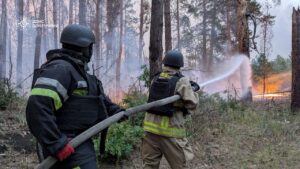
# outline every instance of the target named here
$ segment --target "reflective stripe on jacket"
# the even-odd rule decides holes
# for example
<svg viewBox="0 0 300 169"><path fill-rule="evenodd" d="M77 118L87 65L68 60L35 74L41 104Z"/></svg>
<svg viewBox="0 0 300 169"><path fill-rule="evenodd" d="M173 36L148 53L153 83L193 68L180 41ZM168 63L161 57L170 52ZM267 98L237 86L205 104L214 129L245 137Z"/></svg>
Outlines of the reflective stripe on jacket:
<svg viewBox="0 0 300 169"><path fill-rule="evenodd" d="M144 129L146 132L150 132L156 134L169 137L185 137L186 133L184 124L185 122L184 115L182 111L178 110L178 111L174 112L172 117L163 116L157 115L150 113L146 113L144 120ZM180 95L182 99L174 103L179 105L183 103L184 107L189 110L194 110L196 107L199 99L198 94L193 91L188 78L184 77L180 79L179 79L176 85L175 92L175 93ZM161 74L165 75L166 73L171 75L176 73L176 70L169 67L163 67L163 73Z"/></svg>

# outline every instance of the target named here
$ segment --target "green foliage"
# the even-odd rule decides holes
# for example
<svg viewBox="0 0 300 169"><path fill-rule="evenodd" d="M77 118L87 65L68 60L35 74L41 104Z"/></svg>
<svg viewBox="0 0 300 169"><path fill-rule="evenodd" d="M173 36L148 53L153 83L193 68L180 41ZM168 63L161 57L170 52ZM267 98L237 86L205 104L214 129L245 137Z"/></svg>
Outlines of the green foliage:
<svg viewBox="0 0 300 169"><path fill-rule="evenodd" d="M283 72L289 70L291 70L291 58L283 58L282 56L278 55L277 55L276 59L270 62L272 69L272 73L278 73Z"/></svg>
<svg viewBox="0 0 300 169"><path fill-rule="evenodd" d="M274 74L284 72L290 70L291 70L291 59L289 58L283 58L282 56L278 55L275 60L271 61L268 61L266 57L263 54L261 55L252 61L253 78L255 81L259 81L261 79L265 76L266 77L271 74Z"/></svg>
<svg viewBox="0 0 300 169"><path fill-rule="evenodd" d="M148 65L142 65L141 68L143 71L143 72L138 78L138 80L142 81L143 83L144 81L144 87L149 88L151 83L150 80L150 71L148 67L146 66Z"/></svg>
<svg viewBox="0 0 300 169"><path fill-rule="evenodd" d="M131 116L127 121L120 123L115 124L110 127L108 133L105 152L109 156L117 159L117 163L122 158L129 156L134 149L134 147L138 145L142 137L144 132L142 126L143 121L144 117L144 113L141 112ZM123 100L123 104L125 108L129 108L143 104L147 102L147 95L143 94L134 84L129 88L129 92L125 96ZM99 149L99 144L96 140L96 149Z"/></svg>
<svg viewBox="0 0 300 169"><path fill-rule="evenodd" d="M16 98L16 94L13 89L12 89L10 84L7 79L3 79L5 80L0 81L0 108L1 110L5 110L8 106L11 101L15 98Z"/></svg>
<svg viewBox="0 0 300 169"><path fill-rule="evenodd" d="M125 108L135 107L136 106L141 105L146 103L148 98L146 94L141 93L136 87L132 86L129 91L125 96L123 100L123 105L124 103ZM142 112L131 116L129 119L129 122L133 125L142 126L143 121L144 117L144 113Z"/></svg>
<svg viewBox="0 0 300 169"><path fill-rule="evenodd" d="M108 136L108 138L106 144L106 148L105 150L107 154L117 158L119 160L120 158L128 156L133 150L135 145L139 145L138 144L143 136L144 131L141 127L137 126L133 126L128 122L124 122L122 123L112 125L109 129Z"/></svg>

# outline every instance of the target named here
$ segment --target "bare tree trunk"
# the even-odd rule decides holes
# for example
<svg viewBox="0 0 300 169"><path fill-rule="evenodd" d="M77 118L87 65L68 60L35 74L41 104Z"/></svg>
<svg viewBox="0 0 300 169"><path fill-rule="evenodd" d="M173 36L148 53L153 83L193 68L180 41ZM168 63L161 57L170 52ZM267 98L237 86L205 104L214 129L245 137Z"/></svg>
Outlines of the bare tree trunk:
<svg viewBox="0 0 300 169"><path fill-rule="evenodd" d="M216 26L217 5L215 1L211 2L213 3L213 8L211 12L212 12L211 15L211 26L210 43L209 57L208 62L208 69L209 69L213 66L211 66L213 61L214 55L214 49L216 42Z"/></svg>
<svg viewBox="0 0 300 169"><path fill-rule="evenodd" d="M120 87L121 73L121 62L123 51L123 22L124 18L123 9L123 0L120 0L120 27L119 44L119 51L117 60L116 71L116 98L118 99L120 95L119 96L120 89L121 85Z"/></svg>
<svg viewBox="0 0 300 169"><path fill-rule="evenodd" d="M100 15L101 10L100 12L101 8L100 5L102 0L97 0L96 3L96 16L95 20L96 18L95 25L95 34L96 38L95 49L96 67L96 76L99 77L100 73L100 46L102 39L101 41L101 36L102 36L100 31L101 13Z"/></svg>
<svg viewBox="0 0 300 169"><path fill-rule="evenodd" d="M0 34L0 80L4 79L6 76L6 47L7 29L7 0L2 0L2 12L1 17Z"/></svg>
<svg viewBox="0 0 300 169"><path fill-rule="evenodd" d="M294 7L293 11L292 22L292 85L291 104L291 109L294 111L298 111L300 108L300 12L299 8L297 11Z"/></svg>
<svg viewBox="0 0 300 169"><path fill-rule="evenodd" d="M181 0L177 0L177 10L176 14L177 26L177 39L178 43L177 41L178 45L177 43L178 49L180 52L181 50L181 39L180 35L181 37L180 32L180 19L179 15L180 17L179 8L180 2L179 1Z"/></svg>
<svg viewBox="0 0 300 169"><path fill-rule="evenodd" d="M74 0L70 0L69 3L69 24L73 24L73 14Z"/></svg>
<svg viewBox="0 0 300 169"><path fill-rule="evenodd" d="M86 4L86 0L80 0L79 3L79 15L78 13L79 17L79 24L82 25L87 26L86 16L87 10Z"/></svg>
<svg viewBox="0 0 300 169"><path fill-rule="evenodd" d="M54 28L53 26L54 36L54 48L58 48L58 32L57 28L58 29L56 25L57 25L57 4L56 0L52 0L53 4L53 20ZM71 1L73 0L69 0Z"/></svg>
<svg viewBox="0 0 300 169"><path fill-rule="evenodd" d="M113 14L113 2L112 0L108 0L106 5L106 9L107 15L106 13L107 23L107 27L108 29L105 36L106 48L106 69L108 69L110 62L112 59L112 52L113 36L114 23Z"/></svg>
<svg viewBox="0 0 300 169"><path fill-rule="evenodd" d="M41 54L45 54L43 52L49 49L48 43L47 39L48 39L47 37L49 33L48 32L48 28L45 26L43 26L42 29L42 47ZM45 11L45 15L43 24L46 25L48 25L49 24L48 19L48 12ZM45 9L48 9L48 5L47 0L46 0L45 5ZM41 61L43 62L47 59L45 57L41 57Z"/></svg>
<svg viewBox="0 0 300 169"><path fill-rule="evenodd" d="M119 11L118 0L108 0L107 3L107 27L108 29L105 36L107 54L106 55L107 59L106 60L106 69L108 69L113 63L110 62L115 59L117 54L116 51L117 50L116 46L117 40L116 42L117 37L116 34L117 22Z"/></svg>
<svg viewBox="0 0 300 169"><path fill-rule="evenodd" d="M150 55L149 55L150 75L150 80L152 80L155 74L161 71L162 52L163 52L162 46L162 42L163 22L163 0L152 0L151 18L150 35L150 45L149 49Z"/></svg>
<svg viewBox="0 0 300 169"><path fill-rule="evenodd" d="M238 48L238 52L243 54L250 58L249 43L248 25L247 19L246 16L247 4L246 0L238 0L237 14L237 32Z"/></svg>
<svg viewBox="0 0 300 169"><path fill-rule="evenodd" d="M16 69L17 84L20 84L22 79L22 59L23 41L23 27L20 25L18 25L17 28L17 36L18 40L17 45L17 54ZM19 23L23 20L24 10L23 11L24 5L24 1L22 0L18 0L16 4L18 23ZM19 86L17 87L22 87L20 86Z"/></svg>
<svg viewBox="0 0 300 169"><path fill-rule="evenodd" d="M164 14L165 30L165 52L166 52L172 49L172 36L171 31L172 33L171 25L171 21L170 4L170 0L164 0Z"/></svg>
<svg viewBox="0 0 300 169"><path fill-rule="evenodd" d="M232 48L231 35L231 27L232 25L230 13L231 9L231 3L230 5L231 0L226 0L226 39L227 43L226 48L226 52L229 56L230 55L232 51L231 52Z"/></svg>
<svg viewBox="0 0 300 169"><path fill-rule="evenodd" d="M203 20L202 25L203 23L202 38L203 38L202 45L202 55L203 61L202 65L204 68L205 71L207 68L207 61L208 63L207 54L207 9L206 11L207 0L203 0L202 9L203 7ZM199 67L201 63L200 57L199 58Z"/></svg>
<svg viewBox="0 0 300 169"><path fill-rule="evenodd" d="M9 30L9 33L8 38L9 36L8 43L8 51L9 49L8 53L9 61L9 66L8 79L8 83L11 84L13 71L13 67L12 54L12 44L11 46L12 42L12 39L11 30Z"/></svg>
<svg viewBox="0 0 300 169"><path fill-rule="evenodd" d="M43 27L39 26L36 28L37 32L35 43L35 47L34 64L34 69L38 68L39 66L40 57L41 51L41 44L42 28ZM44 20L45 16L45 6L46 0L41 0L41 2L39 14L39 20Z"/></svg>
<svg viewBox="0 0 300 169"><path fill-rule="evenodd" d="M144 43L143 39L144 33L144 0L141 0L140 7L140 18L139 33L139 60L140 64L142 62L143 54L143 49Z"/></svg>

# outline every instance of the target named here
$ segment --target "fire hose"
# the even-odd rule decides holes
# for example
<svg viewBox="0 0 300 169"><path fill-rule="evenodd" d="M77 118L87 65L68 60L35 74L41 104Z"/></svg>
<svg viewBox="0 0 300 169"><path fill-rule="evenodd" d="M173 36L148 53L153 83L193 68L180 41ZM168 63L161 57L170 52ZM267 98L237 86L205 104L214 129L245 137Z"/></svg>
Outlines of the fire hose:
<svg viewBox="0 0 300 169"><path fill-rule="evenodd" d="M138 106L130 108L129 108L125 111L120 112L98 123L82 133L77 136L68 143L73 146L75 148L93 136L97 134L103 130L104 129L108 127L112 124L120 120L124 115L129 116L139 112L147 111L151 108L165 105L176 101L180 99L180 95L175 95L170 97L152 102ZM35 169L48 169L56 163L57 159L51 156L48 156L47 158L35 167Z"/></svg>
<svg viewBox="0 0 300 169"><path fill-rule="evenodd" d="M176 101L180 99L180 95L175 95L170 97L152 102L138 106L130 108L125 111L120 112L98 123L85 131L77 136L68 143L75 148L77 147L84 142L108 127L114 123L120 120L124 115L128 116L141 112L149 110L151 108L165 105ZM194 91L196 91L203 87L208 85L209 84L214 83L229 76L236 68L231 71L221 76L206 82L199 85L195 83L191 82L192 87L194 88ZM51 156L48 156L48 157L35 167L34 169L48 169L56 163L57 159Z"/></svg>

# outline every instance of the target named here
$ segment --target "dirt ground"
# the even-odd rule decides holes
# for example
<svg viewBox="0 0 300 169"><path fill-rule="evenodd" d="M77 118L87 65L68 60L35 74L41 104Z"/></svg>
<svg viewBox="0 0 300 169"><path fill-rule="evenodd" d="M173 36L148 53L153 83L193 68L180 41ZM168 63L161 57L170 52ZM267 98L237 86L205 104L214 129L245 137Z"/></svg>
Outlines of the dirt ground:
<svg viewBox="0 0 300 169"><path fill-rule="evenodd" d="M202 114L192 117L191 130L193 134L189 137L194 148L195 158L190 164L192 169L239 169L243 168L252 169L300 169L300 113L292 115L288 110L289 102L283 102L269 101L261 103L254 103L244 108L231 108L224 113L215 111L215 105L208 106L204 106L206 114ZM35 148L34 139L28 130L24 116L21 111L0 111L0 169L32 169L39 162L35 153ZM121 161L118 166L114 161L107 160L100 162L100 169L142 169L142 164L139 147L138 147L130 157ZM162 160L160 169L169 169L168 163L164 160Z"/></svg>
<svg viewBox="0 0 300 169"><path fill-rule="evenodd" d="M31 135L25 122L24 115L20 112L0 111L0 169L32 169L38 163L38 159L35 152L35 141L33 136ZM142 169L142 162L140 158L140 154L138 148L128 159L122 160L120 164L116 165L114 161L104 161L100 162L100 168L105 169L114 169L118 168L123 169ZM169 168L166 160L163 160L161 164L161 169L167 169Z"/></svg>

